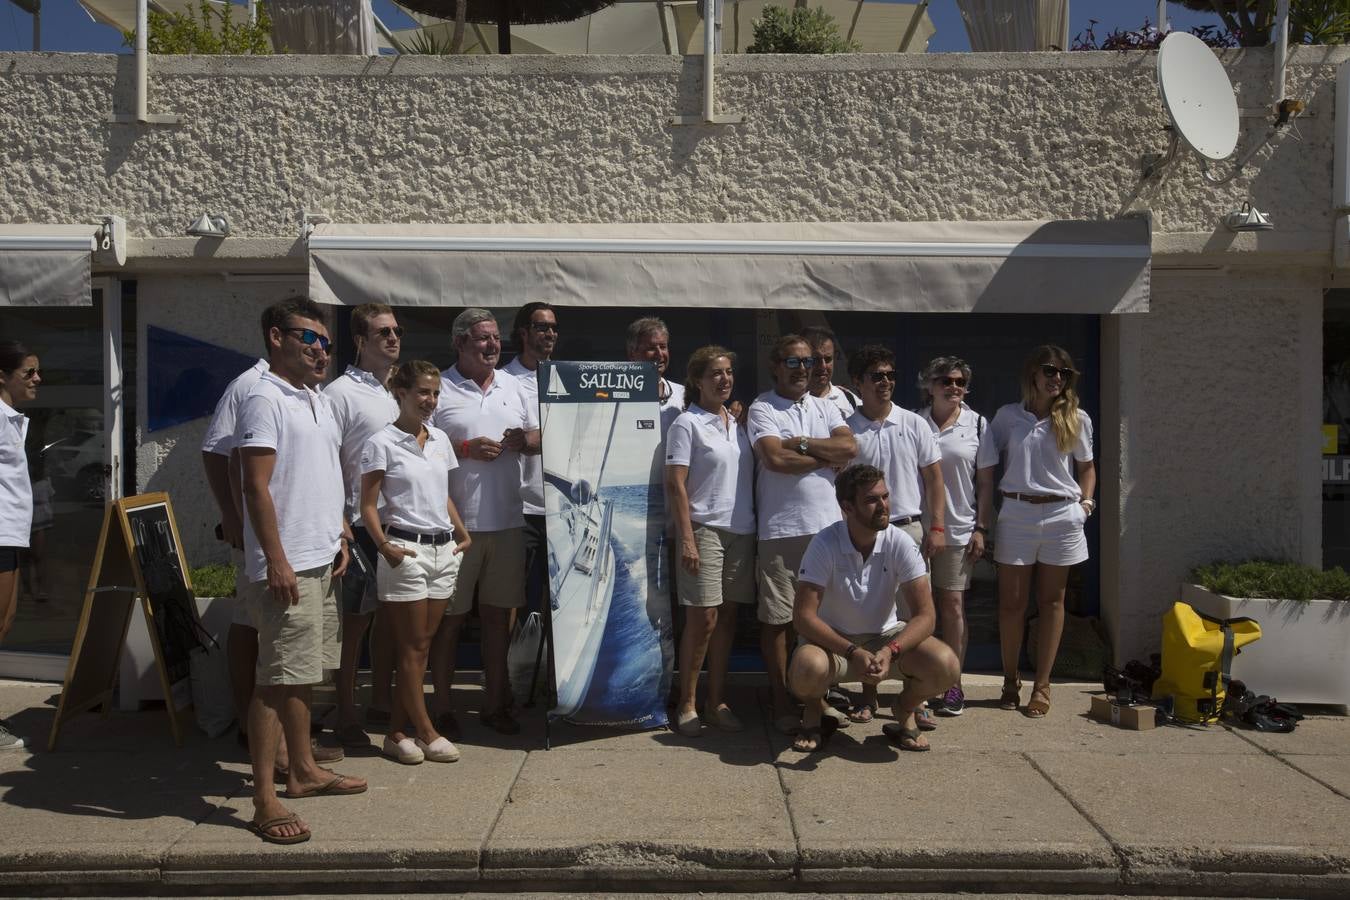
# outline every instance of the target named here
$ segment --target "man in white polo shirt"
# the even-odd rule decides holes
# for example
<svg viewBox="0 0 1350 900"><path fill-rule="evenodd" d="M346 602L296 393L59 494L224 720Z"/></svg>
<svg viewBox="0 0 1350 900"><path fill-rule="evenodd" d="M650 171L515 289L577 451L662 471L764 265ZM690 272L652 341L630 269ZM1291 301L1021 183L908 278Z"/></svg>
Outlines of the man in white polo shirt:
<svg viewBox="0 0 1350 900"><path fill-rule="evenodd" d="M834 495L835 468L844 466L855 454L856 444L835 405L808 394L810 372L815 363L809 344L798 335L790 334L779 338L770 355L775 388L760 395L750 406L746 430L761 468L756 483L758 522L757 578L760 590L761 647L773 697L775 725L783 733L795 732L799 721L786 685L786 672L792 637L792 612L797 573L804 551L815 534L841 516Z"/></svg>
<svg viewBox="0 0 1350 900"><path fill-rule="evenodd" d="M273 785L279 734L284 728L289 756L286 797L293 798L365 792L366 781L318 768L309 744L311 685L322 681L324 670L338 668L340 623L332 578L345 570L350 533L343 512L345 493L339 458L340 435L327 400L314 389L326 375L330 343L318 304L302 296L270 306L263 316L263 334L269 350L269 371L259 378L240 409L235 440L242 462L245 564L249 583L246 604L260 641L254 693L249 710L249 738L253 769L255 815L250 827L266 842L293 843L308 839L309 827L279 802Z"/></svg>
<svg viewBox="0 0 1350 900"><path fill-rule="evenodd" d="M485 690L480 722L504 735L518 733L520 726L511 713L506 668L510 613L525 603L525 545L520 456L539 454L539 427L537 406L515 376L494 369L500 357L501 341L495 317L486 309L470 308L458 315L452 326L452 339L458 362L443 372L439 405L432 422L448 434L460 465L450 474L450 493L474 541L461 562L455 595L432 644L431 663L439 713L437 724L443 733L453 734L459 729L451 711L451 687L458 636L477 594L481 624Z"/></svg>
<svg viewBox="0 0 1350 900"><path fill-rule="evenodd" d="M845 420L857 410L861 402L859 398L846 388L833 383L833 376L836 365L840 363L844 356L834 332L826 326L810 326L802 329L801 336L808 342L817 361L811 372L809 384L809 390L812 395L829 401L839 409Z"/></svg>
<svg viewBox="0 0 1350 900"><path fill-rule="evenodd" d="M793 657L790 675L791 690L804 701L802 727L793 748L806 753L822 747L835 727L833 718L822 718L827 688L844 680L876 684L886 678L902 678L905 687L892 706L896 721L883 729L902 750L922 751L930 748L915 722L915 710L924 699L942 693L959 679L960 665L951 648L932 636L936 617L924 560L915 543L889 524L889 493L881 470L868 465L852 465L839 474L834 487L844 518L816 534L803 556L796 591L793 622L803 642ZM908 621L898 619L897 608L908 610Z"/></svg>
<svg viewBox="0 0 1350 900"><path fill-rule="evenodd" d="M370 746L370 739L359 722L355 699L357 673L363 639L378 605L375 582L376 546L360 519L361 453L368 439L398 417L398 405L387 388L388 376L400 357L402 330L388 304L372 303L354 307L350 320L356 360L322 392L329 401L341 434L340 460L347 491L345 510L356 548L340 588L343 640L340 666L337 678L337 734L344 747L358 749ZM386 627L376 631L372 649L372 710L389 711L392 670L392 628Z"/></svg>
<svg viewBox="0 0 1350 900"><path fill-rule="evenodd" d="M666 379L666 372L670 361L669 342L669 330L662 319L654 317L644 317L636 320L629 325L626 336L626 343L629 361L646 361L655 364L660 380L658 386L658 396L660 407L661 435L663 442L674 419L684 411L684 388L681 383Z"/></svg>

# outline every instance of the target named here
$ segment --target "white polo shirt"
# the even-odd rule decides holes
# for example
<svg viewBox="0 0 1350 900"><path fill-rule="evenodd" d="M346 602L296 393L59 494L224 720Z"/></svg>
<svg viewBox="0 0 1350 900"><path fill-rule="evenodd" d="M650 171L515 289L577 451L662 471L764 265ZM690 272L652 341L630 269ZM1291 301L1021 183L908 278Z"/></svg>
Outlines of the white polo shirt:
<svg viewBox="0 0 1350 900"><path fill-rule="evenodd" d="M962 403L955 424L942 429L932 419L930 406L923 409L920 414L936 438L941 454L941 463L945 492L945 537L948 546L963 546L968 543L976 521L976 493L974 481L977 453L983 433L988 427L981 416ZM930 516L926 510L925 525Z"/></svg>
<svg viewBox="0 0 1350 900"><path fill-rule="evenodd" d="M696 404L692 404L671 425L666 441L666 464L688 467L686 489L689 499L691 522L718 528L737 534L753 534L756 530L753 496L754 466L752 450L745 430L739 427L734 417L728 417L729 427L724 427L720 416L705 410Z"/></svg>
<svg viewBox="0 0 1350 900"><path fill-rule="evenodd" d="M902 624L897 612L903 585L927 574L927 568L916 543L898 528L888 527L877 534L873 550L865 560L851 542L846 521L841 521L828 526L813 538L802 559L798 580L822 588L819 617L837 632L846 635L882 634Z"/></svg>
<svg viewBox="0 0 1350 900"><path fill-rule="evenodd" d="M542 454L530 455L521 454L521 495L524 515L544 515ZM518 355L502 369L517 377L522 387L530 399L536 420L539 418L537 373L521 364Z"/></svg>
<svg viewBox="0 0 1350 900"><path fill-rule="evenodd" d="M685 404L684 400L685 392L683 385L668 380L663 377L657 393L664 391L668 394L665 399L659 401L662 439L666 439L669 429L675 420L684 410Z"/></svg>
<svg viewBox="0 0 1350 900"><path fill-rule="evenodd" d="M239 407L262 375L270 369L266 359L259 359L255 364L232 380L218 401L207 429L201 449L218 455L229 456L233 450Z"/></svg>
<svg viewBox="0 0 1350 900"><path fill-rule="evenodd" d="M827 525L840 520L841 514L834 492L835 473L831 467L820 467L801 475L774 472L761 465L756 481L756 503L759 539L764 540L815 534ZM812 438L829 438L833 430L845 424L837 408L828 401L807 394L797 401L790 400L771 390L760 395L750 406L746 426L751 446L767 435L786 439L797 436Z"/></svg>
<svg viewBox="0 0 1350 900"><path fill-rule="evenodd" d="M453 530L447 507L450 471L459 466L446 433L433 425L427 424L428 435L424 446L418 444L417 438L392 423L371 435L361 451L359 463L360 475L379 470L385 474L380 489L384 502L380 515L382 523L422 534L432 534Z"/></svg>
<svg viewBox="0 0 1350 900"><path fill-rule="evenodd" d="M918 516L923 509L924 485L920 469L941 460L941 451L929 427L919 415L893 403L884 420L874 421L863 414L861 408L846 421L858 441L858 452L853 461L874 466L883 472L890 495L890 513L893 520L909 516Z"/></svg>
<svg viewBox="0 0 1350 900"><path fill-rule="evenodd" d="M325 396L309 388L296 388L269 371L262 375L240 407L235 442L238 449L263 448L275 450L276 458L269 485L282 546L291 568L297 572L333 563L342 533L345 490L339 456L341 434ZM266 561L252 526L251 516L244 515L244 541L246 576L251 583L266 579Z"/></svg>
<svg viewBox="0 0 1350 900"><path fill-rule="evenodd" d="M0 399L0 547L28 547L33 517L33 505L32 488L27 467L25 444L30 419Z"/></svg>
<svg viewBox="0 0 1350 900"><path fill-rule="evenodd" d="M477 437L488 437L499 442L508 428L538 429L537 403L532 401L516 377L500 370L495 371L487 392L453 366L443 372L439 405L431 421L446 434L455 446ZM523 527L520 453L504 449L494 460L461 459L450 477L449 489L467 528L472 532L486 532Z"/></svg>
<svg viewBox="0 0 1350 900"><path fill-rule="evenodd" d="M1083 410L1078 411L1080 427L1076 444L1069 454L1059 451L1050 418L1039 419L1019 402L1001 406L984 432L977 458L978 468L985 468L998 464L1002 460L1004 471L998 487L1001 491L1082 499L1073 461L1086 462L1093 460L1091 420Z"/></svg>
<svg viewBox="0 0 1350 900"><path fill-rule="evenodd" d="M852 391L835 384L831 384L830 389L822 399L828 400L838 408L842 416L846 419L861 407L861 401Z"/></svg>
<svg viewBox="0 0 1350 900"><path fill-rule="evenodd" d="M346 510L350 520L355 523L360 521L361 459L363 450L368 439L398 417L399 407L393 395L371 372L349 365L341 376L323 388L323 394L329 401L341 434L340 458L344 481L347 486Z"/></svg>

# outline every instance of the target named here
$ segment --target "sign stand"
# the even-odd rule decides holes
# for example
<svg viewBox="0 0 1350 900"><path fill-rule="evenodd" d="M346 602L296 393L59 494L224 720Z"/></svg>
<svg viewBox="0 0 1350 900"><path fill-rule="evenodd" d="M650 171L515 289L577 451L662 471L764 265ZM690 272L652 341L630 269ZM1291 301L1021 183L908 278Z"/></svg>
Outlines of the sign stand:
<svg viewBox="0 0 1350 900"><path fill-rule="evenodd" d="M100 708L104 719L109 713L121 655L135 602L141 600L175 745L183 745L179 715L191 707L188 661L183 641L165 641L169 620L185 608L190 622L200 628L172 507L167 493L153 493L116 500L107 505L83 606L47 748L54 751L62 724L82 712Z"/></svg>

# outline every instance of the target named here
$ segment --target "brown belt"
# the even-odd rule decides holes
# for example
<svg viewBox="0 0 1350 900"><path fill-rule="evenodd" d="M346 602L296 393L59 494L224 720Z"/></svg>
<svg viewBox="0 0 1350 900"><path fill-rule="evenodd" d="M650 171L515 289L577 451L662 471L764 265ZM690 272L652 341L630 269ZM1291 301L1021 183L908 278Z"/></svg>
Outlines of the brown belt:
<svg viewBox="0 0 1350 900"><path fill-rule="evenodd" d="M1055 502L1066 502L1073 498L1054 495L1037 495L1003 491L1002 495L1006 498L1017 500L1033 504L1043 504Z"/></svg>

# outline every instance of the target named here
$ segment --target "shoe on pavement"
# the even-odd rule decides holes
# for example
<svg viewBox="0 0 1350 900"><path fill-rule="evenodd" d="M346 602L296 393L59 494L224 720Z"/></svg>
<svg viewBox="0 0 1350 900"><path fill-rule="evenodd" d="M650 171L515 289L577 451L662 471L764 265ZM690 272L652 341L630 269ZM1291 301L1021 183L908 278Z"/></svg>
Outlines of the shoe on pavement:
<svg viewBox="0 0 1350 900"><path fill-rule="evenodd" d="M414 739L415 746L423 755L425 759L433 762L450 763L460 760L461 753L451 741L442 736L428 744L418 739Z"/></svg>
<svg viewBox="0 0 1350 900"><path fill-rule="evenodd" d="M699 716L696 712L682 712L677 714L676 730L680 735L693 738L700 737L702 733L702 725Z"/></svg>
<svg viewBox="0 0 1350 900"><path fill-rule="evenodd" d="M8 726L8 722L4 720L0 720L0 750L17 750L25 748L25 743L23 739L12 732Z"/></svg>
<svg viewBox="0 0 1350 900"><path fill-rule="evenodd" d="M341 746L330 746L315 739L311 739L311 749L314 760L318 763L328 763L342 761L346 755Z"/></svg>
<svg viewBox="0 0 1350 900"><path fill-rule="evenodd" d="M391 736L385 736L382 748L382 754L404 765L415 765L423 762L425 755L414 740L406 737L401 740L395 741Z"/></svg>
<svg viewBox="0 0 1350 900"><path fill-rule="evenodd" d="M960 716L964 711L964 693L960 686L954 686L945 693L940 705L935 710L938 715L949 717Z"/></svg>

